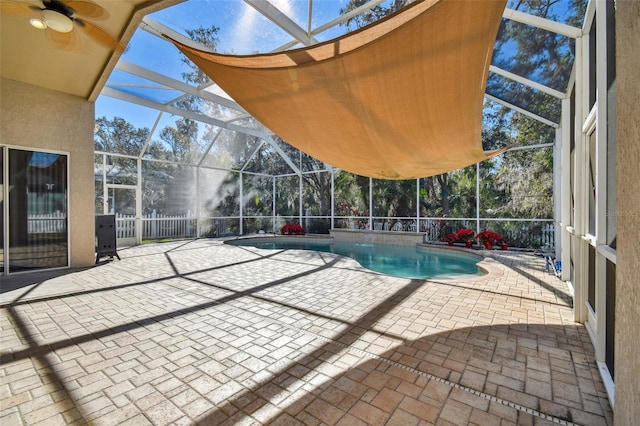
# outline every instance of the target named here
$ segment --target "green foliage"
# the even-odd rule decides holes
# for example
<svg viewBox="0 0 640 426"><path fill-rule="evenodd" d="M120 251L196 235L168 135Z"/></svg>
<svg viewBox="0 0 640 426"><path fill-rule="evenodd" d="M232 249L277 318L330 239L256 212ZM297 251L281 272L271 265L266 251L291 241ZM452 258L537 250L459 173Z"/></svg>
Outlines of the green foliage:
<svg viewBox="0 0 640 426"><path fill-rule="evenodd" d="M150 130L147 128L136 128L122 117L114 117L111 121L106 117L96 118L94 137L94 147L96 151L124 154L136 156L140 155L145 143L149 136Z"/></svg>
<svg viewBox="0 0 640 426"><path fill-rule="evenodd" d="M398 10L408 4L409 0L395 0L387 6L384 4L379 4L368 10L362 13L350 18L341 25L347 26L351 30L363 27L376 21ZM363 6L369 2L369 0L350 0L346 6L340 9L340 14L343 15Z"/></svg>

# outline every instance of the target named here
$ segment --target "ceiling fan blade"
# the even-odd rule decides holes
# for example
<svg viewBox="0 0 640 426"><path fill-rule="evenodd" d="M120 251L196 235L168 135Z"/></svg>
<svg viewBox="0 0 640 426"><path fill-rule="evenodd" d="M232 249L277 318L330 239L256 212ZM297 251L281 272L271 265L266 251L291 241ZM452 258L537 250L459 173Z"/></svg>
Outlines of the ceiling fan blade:
<svg viewBox="0 0 640 426"><path fill-rule="evenodd" d="M78 28L86 34L92 39L99 44L111 50L114 50L120 52L124 51L124 47L116 38L97 26L92 24L89 22L76 20L77 25L76 28Z"/></svg>
<svg viewBox="0 0 640 426"><path fill-rule="evenodd" d="M46 32L47 37L49 41L56 49L65 50L69 51L74 49L78 44L78 38L74 31L72 31L65 33L60 32L48 29Z"/></svg>
<svg viewBox="0 0 640 426"><path fill-rule="evenodd" d="M97 4L87 0L71 0L63 2L65 5L73 10L75 14L84 18L95 20L105 20L109 18L109 13L101 6Z"/></svg>
<svg viewBox="0 0 640 426"><path fill-rule="evenodd" d="M23 3L15 1L17 2L0 2L0 13L5 14L22 14L26 12L40 11L41 9L33 5Z"/></svg>

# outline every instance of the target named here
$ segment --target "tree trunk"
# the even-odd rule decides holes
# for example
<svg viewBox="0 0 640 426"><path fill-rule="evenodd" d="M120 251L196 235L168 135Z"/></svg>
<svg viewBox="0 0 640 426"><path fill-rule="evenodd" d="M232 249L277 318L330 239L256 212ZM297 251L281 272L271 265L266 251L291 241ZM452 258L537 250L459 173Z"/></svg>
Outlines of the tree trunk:
<svg viewBox="0 0 640 426"><path fill-rule="evenodd" d="M444 217L448 217L450 214L449 191L448 184L448 173L437 175L437 179L440 185L441 193L441 203Z"/></svg>

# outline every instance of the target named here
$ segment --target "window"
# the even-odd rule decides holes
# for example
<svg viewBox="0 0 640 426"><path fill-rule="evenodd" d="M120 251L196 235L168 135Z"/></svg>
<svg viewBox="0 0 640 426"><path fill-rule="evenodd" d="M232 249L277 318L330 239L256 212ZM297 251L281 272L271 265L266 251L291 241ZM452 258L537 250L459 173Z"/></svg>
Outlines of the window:
<svg viewBox="0 0 640 426"><path fill-rule="evenodd" d="M606 262L606 320L605 343L605 361L612 379L614 376L614 359L615 337L615 308L616 286L616 264L607 259Z"/></svg>
<svg viewBox="0 0 640 426"><path fill-rule="evenodd" d="M595 15L589 32L589 59L590 57L589 66L589 110L593 107L596 101L596 90L597 74L596 70L597 68L596 41L597 37L596 30L596 18Z"/></svg>
<svg viewBox="0 0 640 426"><path fill-rule="evenodd" d="M588 233L594 237L596 234L596 162L596 155L597 157L596 146L597 132L595 129L588 137L589 162L588 191L588 208L589 206L588 215L589 213L588 222Z"/></svg>
<svg viewBox="0 0 640 426"><path fill-rule="evenodd" d="M591 309L595 314L596 310L596 265L595 267L596 259L596 253L595 249L592 245L588 245L588 288L587 301Z"/></svg>

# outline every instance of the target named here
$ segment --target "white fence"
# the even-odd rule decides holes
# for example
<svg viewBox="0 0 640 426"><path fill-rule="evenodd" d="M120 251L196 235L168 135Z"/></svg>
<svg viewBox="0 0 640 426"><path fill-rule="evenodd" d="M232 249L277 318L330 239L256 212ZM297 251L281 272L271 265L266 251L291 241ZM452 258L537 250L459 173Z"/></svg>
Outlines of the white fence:
<svg viewBox="0 0 640 426"><path fill-rule="evenodd" d="M67 217L65 212L57 211L54 213L35 215L29 215L27 219L27 229L29 234L51 234L66 233L67 229Z"/></svg>
<svg viewBox="0 0 640 426"><path fill-rule="evenodd" d="M142 239L172 238L185 237L196 237L197 229L197 219L188 212L184 215L167 215L157 214L155 210L150 214L142 216ZM135 238L135 215L130 215L116 214L116 239L122 239Z"/></svg>

